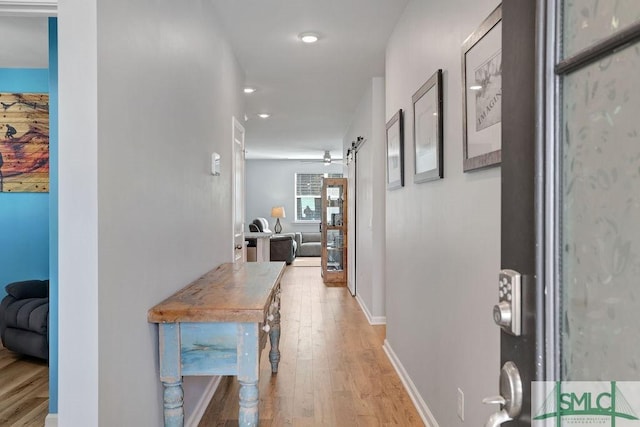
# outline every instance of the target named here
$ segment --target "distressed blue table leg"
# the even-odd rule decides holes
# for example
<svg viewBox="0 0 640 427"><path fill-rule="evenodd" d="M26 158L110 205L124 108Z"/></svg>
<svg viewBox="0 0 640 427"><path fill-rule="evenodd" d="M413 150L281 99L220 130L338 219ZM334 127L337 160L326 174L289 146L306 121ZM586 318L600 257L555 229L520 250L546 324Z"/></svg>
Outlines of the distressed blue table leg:
<svg viewBox="0 0 640 427"><path fill-rule="evenodd" d="M259 418L259 412L258 408L259 400L259 396L258 381L250 382L239 381L240 386L239 395L239 403L240 407L239 414L239 426L252 426L250 427L258 426Z"/></svg>
<svg viewBox="0 0 640 427"><path fill-rule="evenodd" d="M166 324L159 324L160 373L160 378L164 387L163 399L164 413L164 423L165 427L182 427L184 422L183 394L180 357L180 329L179 324L171 323Z"/></svg>
<svg viewBox="0 0 640 427"><path fill-rule="evenodd" d="M248 427L258 426L259 414L258 408L259 398L258 384L259 376L259 332L257 323L240 323L238 326L238 380L240 384L239 399L239 426Z"/></svg>
<svg viewBox="0 0 640 427"><path fill-rule="evenodd" d="M272 373L277 373L280 359L279 343L280 339L280 292L279 288L273 300L272 311L271 311L274 317L269 334L271 347L269 354L269 358L272 369Z"/></svg>
<svg viewBox="0 0 640 427"><path fill-rule="evenodd" d="M163 382L164 390L163 396L164 408L164 423L165 427L183 427L184 421L183 398L183 390L181 380L175 383Z"/></svg>

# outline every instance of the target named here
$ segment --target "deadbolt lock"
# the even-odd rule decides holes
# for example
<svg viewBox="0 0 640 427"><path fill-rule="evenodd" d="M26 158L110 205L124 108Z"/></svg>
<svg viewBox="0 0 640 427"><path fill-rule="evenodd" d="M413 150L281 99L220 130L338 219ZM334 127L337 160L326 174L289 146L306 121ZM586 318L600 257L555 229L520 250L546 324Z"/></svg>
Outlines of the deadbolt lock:
<svg viewBox="0 0 640 427"><path fill-rule="evenodd" d="M500 271L499 280L499 302L493 308L493 316L494 322L506 332L517 337L521 335L521 306L522 302L521 287L521 274L513 270L505 269Z"/></svg>

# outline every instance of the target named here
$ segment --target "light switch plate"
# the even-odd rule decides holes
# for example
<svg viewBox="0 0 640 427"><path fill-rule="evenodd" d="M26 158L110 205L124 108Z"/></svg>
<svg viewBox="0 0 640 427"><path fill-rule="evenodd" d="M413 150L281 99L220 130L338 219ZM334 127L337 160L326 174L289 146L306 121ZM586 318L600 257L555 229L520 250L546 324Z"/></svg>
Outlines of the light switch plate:
<svg viewBox="0 0 640 427"><path fill-rule="evenodd" d="M456 390L458 391L457 398L457 414L459 418L463 421L464 421L464 395L463 391L459 388Z"/></svg>
<svg viewBox="0 0 640 427"><path fill-rule="evenodd" d="M220 156L219 154L214 152L211 156L211 174L215 176L219 176L220 174Z"/></svg>

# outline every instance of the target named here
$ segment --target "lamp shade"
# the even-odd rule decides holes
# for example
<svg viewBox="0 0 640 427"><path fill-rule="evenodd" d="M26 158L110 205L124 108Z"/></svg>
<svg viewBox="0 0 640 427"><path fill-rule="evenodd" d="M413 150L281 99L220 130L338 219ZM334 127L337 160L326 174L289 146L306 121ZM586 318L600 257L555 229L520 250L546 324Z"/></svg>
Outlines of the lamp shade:
<svg viewBox="0 0 640 427"><path fill-rule="evenodd" d="M279 206L277 207L273 207L271 211L271 216L274 218L284 218L286 217L284 208L283 206Z"/></svg>

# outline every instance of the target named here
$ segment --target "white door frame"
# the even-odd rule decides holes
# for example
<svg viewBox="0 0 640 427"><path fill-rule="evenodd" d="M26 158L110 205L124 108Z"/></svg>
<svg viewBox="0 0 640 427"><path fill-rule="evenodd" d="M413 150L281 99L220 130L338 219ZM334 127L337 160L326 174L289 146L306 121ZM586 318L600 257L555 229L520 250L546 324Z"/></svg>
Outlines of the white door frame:
<svg viewBox="0 0 640 427"><path fill-rule="evenodd" d="M13 16L18 17L22 16L31 17L57 17L58 1L56 0L44 0L32 1L24 0L20 1L0 0L0 16Z"/></svg>
<svg viewBox="0 0 640 427"><path fill-rule="evenodd" d="M350 200L348 207L348 212L349 224L347 232L349 242L351 247L348 252L347 286L352 296L356 296L357 290L357 278L356 274L357 266L356 262L357 246L357 233L356 229L357 219L357 164L355 150L352 156L352 160L348 162L348 185L347 189Z"/></svg>
<svg viewBox="0 0 640 427"><path fill-rule="evenodd" d="M244 158L245 130L241 123L234 117L232 117L232 126L231 175L232 201L231 205L232 221L232 228L231 232L232 244L232 262L246 261L246 250L244 246L240 249L241 253L239 255L236 248L238 244L243 244L244 240L245 210L245 181ZM242 189L237 189L236 174L238 166L236 163L236 156L237 144L240 145L239 149L242 154ZM238 234L236 231L236 217L238 204L240 207L242 218L241 228ZM240 194L239 205L237 198L238 194ZM242 135L238 141L237 137L238 135Z"/></svg>

